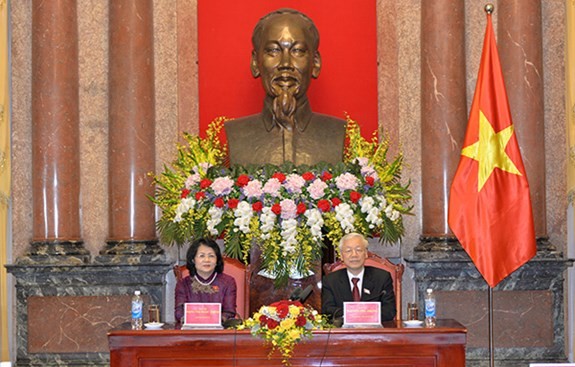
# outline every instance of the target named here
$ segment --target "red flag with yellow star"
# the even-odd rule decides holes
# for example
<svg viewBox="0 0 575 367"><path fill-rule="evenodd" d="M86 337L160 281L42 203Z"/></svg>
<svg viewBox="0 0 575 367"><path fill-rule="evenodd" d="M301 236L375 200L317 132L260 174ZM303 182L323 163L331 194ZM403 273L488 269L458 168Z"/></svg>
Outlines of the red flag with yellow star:
<svg viewBox="0 0 575 367"><path fill-rule="evenodd" d="M529 188L528 183L512 121L491 20L491 14L487 14L487 25L477 83L459 164L451 186L448 219L450 227L490 287L494 287L510 274L532 258L536 253L536 245Z"/></svg>

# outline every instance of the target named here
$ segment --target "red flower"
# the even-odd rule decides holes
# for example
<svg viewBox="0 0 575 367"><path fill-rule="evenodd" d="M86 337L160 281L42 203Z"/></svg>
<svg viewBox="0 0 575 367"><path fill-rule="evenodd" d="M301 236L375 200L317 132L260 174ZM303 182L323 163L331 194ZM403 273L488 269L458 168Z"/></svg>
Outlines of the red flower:
<svg viewBox="0 0 575 367"><path fill-rule="evenodd" d="M214 206L218 208L222 208L225 204L224 200L222 199L224 198L219 197L217 198L216 198L214 202Z"/></svg>
<svg viewBox="0 0 575 367"><path fill-rule="evenodd" d="M250 179L248 175L242 174L237 178L236 183L237 186L242 187L246 186L249 183Z"/></svg>
<svg viewBox="0 0 575 367"><path fill-rule="evenodd" d="M305 317L306 316L301 315L297 317L295 324L297 326L302 327L306 325L307 321Z"/></svg>
<svg viewBox="0 0 575 367"><path fill-rule="evenodd" d="M187 198L187 197L191 191L188 189L183 189L181 193L181 197L182 199Z"/></svg>
<svg viewBox="0 0 575 367"><path fill-rule="evenodd" d="M357 203L361 197L362 196L361 193L360 193L356 191L351 191L349 195L350 195L350 199L353 203Z"/></svg>
<svg viewBox="0 0 575 367"><path fill-rule="evenodd" d="M252 204L252 210L256 212L260 212L263 208L263 204L259 201L258 201Z"/></svg>
<svg viewBox="0 0 575 367"><path fill-rule="evenodd" d="M281 173L282 172L277 172L272 175L272 178L274 178L278 179L279 182L282 183L286 180L286 178L285 174Z"/></svg>
<svg viewBox="0 0 575 367"><path fill-rule="evenodd" d="M209 188L212 183L211 179L205 178L200 181L200 188L203 189Z"/></svg>
<svg viewBox="0 0 575 367"><path fill-rule="evenodd" d="M283 319L284 318L288 315L289 311L289 305L287 304L282 304L276 307L277 316Z"/></svg>
<svg viewBox="0 0 575 367"><path fill-rule="evenodd" d="M373 186L374 185L374 181L375 181L374 177L370 176L369 176L365 177L365 179L366 183L370 186Z"/></svg>
<svg viewBox="0 0 575 367"><path fill-rule="evenodd" d="M234 209L238 206L239 202L239 200L234 198L230 198L228 201L228 205L229 209Z"/></svg>
<svg viewBox="0 0 575 367"><path fill-rule="evenodd" d="M263 315L260 315L259 320L258 320L261 325L265 325L266 324L268 319L267 316Z"/></svg>
<svg viewBox="0 0 575 367"><path fill-rule="evenodd" d="M337 205L341 204L341 200L339 198L335 197L331 199L331 202L334 207L339 206Z"/></svg>
<svg viewBox="0 0 575 367"><path fill-rule="evenodd" d="M333 176L330 172L327 171L323 172L323 173L321 177L322 181L327 181L331 180Z"/></svg>
<svg viewBox="0 0 575 367"><path fill-rule="evenodd" d="M279 326L279 323L273 319L271 319L271 318L267 320L267 325L268 329L274 329Z"/></svg>
<svg viewBox="0 0 575 367"><path fill-rule="evenodd" d="M302 174L302 178L307 181L311 181L311 180L315 179L315 177L313 173L308 171Z"/></svg>
<svg viewBox="0 0 575 367"><path fill-rule="evenodd" d="M200 200L202 200L206 196L205 192L200 191L195 194L195 199L199 201Z"/></svg>
<svg viewBox="0 0 575 367"><path fill-rule="evenodd" d="M331 209L331 205L329 201L324 199L322 199L318 201L317 205L319 209L323 212L327 212Z"/></svg>
<svg viewBox="0 0 575 367"><path fill-rule="evenodd" d="M298 215L304 214L307 209L306 205L303 203L298 203L296 211Z"/></svg>
<svg viewBox="0 0 575 367"><path fill-rule="evenodd" d="M281 207L279 203L275 203L271 208L271 210L274 214L279 215L281 214Z"/></svg>

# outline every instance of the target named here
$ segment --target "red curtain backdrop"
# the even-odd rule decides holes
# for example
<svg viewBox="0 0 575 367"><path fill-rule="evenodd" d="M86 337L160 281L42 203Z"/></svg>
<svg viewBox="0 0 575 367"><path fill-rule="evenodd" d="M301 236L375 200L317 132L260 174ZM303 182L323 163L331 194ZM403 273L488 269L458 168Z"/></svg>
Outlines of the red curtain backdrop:
<svg viewBox="0 0 575 367"><path fill-rule="evenodd" d="M377 99L376 5L374 0L351 1L345 0L240 0L199 0L198 7L199 87L200 131L204 132L208 124L219 115L233 118L258 113L262 109L264 94L260 79L254 79L250 73L251 37L254 26L261 17L273 10L285 7L293 8L303 12L313 20L320 32L320 51L322 58L322 68L319 78L312 81L308 94L313 111L344 118L346 112L361 125L364 136L369 138L378 125Z"/></svg>

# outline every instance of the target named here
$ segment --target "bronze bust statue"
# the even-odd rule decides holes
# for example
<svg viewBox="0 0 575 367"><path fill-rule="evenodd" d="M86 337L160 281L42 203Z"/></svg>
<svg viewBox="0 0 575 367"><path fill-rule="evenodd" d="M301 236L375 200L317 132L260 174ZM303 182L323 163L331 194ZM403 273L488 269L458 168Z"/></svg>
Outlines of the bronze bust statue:
<svg viewBox="0 0 575 367"><path fill-rule="evenodd" d="M321 68L321 58L318 50L319 42L319 32L311 19L301 12L291 9L279 9L261 18L254 29L252 37L253 48L251 62L252 75L256 78L261 77L266 94L263 111L257 114L229 121L225 125L231 164L281 164L289 161L297 165L304 164L312 165L320 162L335 163L342 161L345 135L345 121L334 117L313 112L306 94L312 78L318 78Z"/></svg>

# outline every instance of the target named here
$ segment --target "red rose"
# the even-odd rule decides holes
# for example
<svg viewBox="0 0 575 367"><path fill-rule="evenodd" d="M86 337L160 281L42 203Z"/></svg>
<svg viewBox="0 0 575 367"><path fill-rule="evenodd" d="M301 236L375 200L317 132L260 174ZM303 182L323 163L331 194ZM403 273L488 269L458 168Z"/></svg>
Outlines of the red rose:
<svg viewBox="0 0 575 367"><path fill-rule="evenodd" d="M228 201L228 205L229 209L234 209L238 206L239 202L239 200L234 198L230 198Z"/></svg>
<svg viewBox="0 0 575 367"><path fill-rule="evenodd" d="M202 200L206 196L205 192L200 191L195 194L195 198L197 201Z"/></svg>
<svg viewBox="0 0 575 367"><path fill-rule="evenodd" d="M296 211L298 215L304 214L307 209L306 205L303 203L298 203Z"/></svg>
<svg viewBox="0 0 575 367"><path fill-rule="evenodd" d="M200 185L201 189L204 189L209 188L212 183L211 179L205 178L200 181Z"/></svg>
<svg viewBox="0 0 575 367"><path fill-rule="evenodd" d="M272 319L268 319L267 321L267 325L268 329L272 330L279 326L279 323L276 321Z"/></svg>
<svg viewBox="0 0 575 367"><path fill-rule="evenodd" d="M248 175L242 174L237 178L236 183L237 186L242 187L246 186L249 183L250 179Z"/></svg>
<svg viewBox="0 0 575 367"><path fill-rule="evenodd" d="M302 174L302 178L307 181L311 181L311 180L315 179L315 177L313 173L308 171Z"/></svg>
<svg viewBox="0 0 575 367"><path fill-rule="evenodd" d="M298 316L296 320L295 325L299 327L302 327L306 325L307 321L305 317L306 316L301 315L299 316Z"/></svg>
<svg viewBox="0 0 575 367"><path fill-rule="evenodd" d="M252 210L256 212L260 212L263 208L263 204L259 201L258 201L252 204Z"/></svg>
<svg viewBox="0 0 575 367"><path fill-rule="evenodd" d="M191 191L188 189L183 189L181 193L181 197L182 199L187 198L187 197Z"/></svg>
<svg viewBox="0 0 575 367"><path fill-rule="evenodd" d="M285 181L286 179L286 178L285 174L281 173L282 172L277 172L272 175L272 178L276 178L281 183Z"/></svg>
<svg viewBox="0 0 575 367"><path fill-rule="evenodd" d="M317 206L322 212L327 212L331 209L331 205L329 201L324 199L322 199L318 201Z"/></svg>
<svg viewBox="0 0 575 367"><path fill-rule="evenodd" d="M341 200L339 198L335 197L331 199L331 202L334 207L339 206L337 205L341 204Z"/></svg>
<svg viewBox="0 0 575 367"><path fill-rule="evenodd" d="M275 203L271 208L271 210L274 214L279 215L281 214L281 207L279 203Z"/></svg>
<svg viewBox="0 0 575 367"><path fill-rule="evenodd" d="M361 197L362 196L359 192L355 191L351 191L349 195L350 196L350 200L354 203L357 203Z"/></svg>
<svg viewBox="0 0 575 367"><path fill-rule="evenodd" d="M366 183L370 186L373 186L374 184L375 179L371 176L367 176L365 179Z"/></svg>
<svg viewBox="0 0 575 367"><path fill-rule="evenodd" d="M277 316L283 319L284 318L288 315L289 311L289 305L285 304L282 304L276 308Z"/></svg>
<svg viewBox="0 0 575 367"><path fill-rule="evenodd" d="M259 320L258 320L260 324L261 326L262 324L262 326L266 324L268 319L267 316L263 315L260 315Z"/></svg>
<svg viewBox="0 0 575 367"><path fill-rule="evenodd" d="M214 202L214 206L218 208L222 208L225 204L224 200L222 199L224 198L219 197L217 198L216 198Z"/></svg>
<svg viewBox="0 0 575 367"><path fill-rule="evenodd" d="M323 172L323 173L321 177L322 181L327 181L331 180L333 176L332 175L332 174L327 171Z"/></svg>

